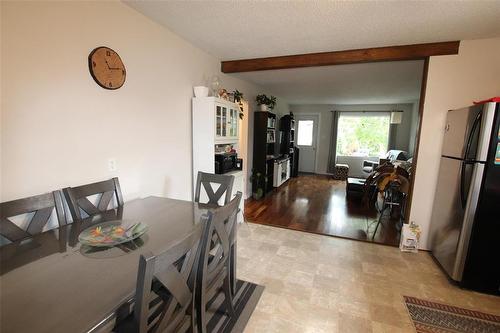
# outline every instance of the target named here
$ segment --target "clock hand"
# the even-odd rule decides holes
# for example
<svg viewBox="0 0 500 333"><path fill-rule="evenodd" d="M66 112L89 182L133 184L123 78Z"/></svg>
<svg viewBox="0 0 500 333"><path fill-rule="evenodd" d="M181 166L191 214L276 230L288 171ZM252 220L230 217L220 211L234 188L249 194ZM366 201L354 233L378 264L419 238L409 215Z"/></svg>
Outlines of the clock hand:
<svg viewBox="0 0 500 333"><path fill-rule="evenodd" d="M106 59L105 61L109 70L121 70L121 68L110 67L108 62L107 61Z"/></svg>

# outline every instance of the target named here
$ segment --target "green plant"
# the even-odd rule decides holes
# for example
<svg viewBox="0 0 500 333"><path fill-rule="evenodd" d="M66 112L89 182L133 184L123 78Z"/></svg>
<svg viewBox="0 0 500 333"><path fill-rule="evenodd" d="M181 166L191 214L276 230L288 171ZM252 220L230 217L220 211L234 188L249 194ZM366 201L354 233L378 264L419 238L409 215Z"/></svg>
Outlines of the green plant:
<svg viewBox="0 0 500 333"><path fill-rule="evenodd" d="M267 104L270 109L273 110L276 104L276 97L271 95L269 98L269 100Z"/></svg>
<svg viewBox="0 0 500 333"><path fill-rule="evenodd" d="M260 94L256 96L256 101L258 105L267 105L271 110L274 109L274 108L276 104L276 97L271 95L271 96L268 97L268 96L264 94Z"/></svg>
<svg viewBox="0 0 500 333"><path fill-rule="evenodd" d="M252 168L252 174L250 178L250 179L252 183L252 195L254 199L259 200L264 196L264 190L265 182L267 182L267 177L264 177L261 172L254 173L254 171Z"/></svg>
<svg viewBox="0 0 500 333"><path fill-rule="evenodd" d="M238 103L240 109L239 116L240 119L243 119L244 115L243 102L243 93L239 92L238 90L234 90L233 92L234 100L235 103Z"/></svg>
<svg viewBox="0 0 500 333"><path fill-rule="evenodd" d="M243 93L239 92L238 90L234 90L233 93L234 97L234 101L239 103L240 102L243 100Z"/></svg>

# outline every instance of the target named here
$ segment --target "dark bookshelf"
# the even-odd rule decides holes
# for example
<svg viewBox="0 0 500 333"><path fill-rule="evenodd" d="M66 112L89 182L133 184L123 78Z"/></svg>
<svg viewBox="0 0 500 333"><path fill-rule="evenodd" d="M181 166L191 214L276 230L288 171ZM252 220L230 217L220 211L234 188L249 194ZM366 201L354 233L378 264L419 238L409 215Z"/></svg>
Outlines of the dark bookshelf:
<svg viewBox="0 0 500 333"><path fill-rule="evenodd" d="M276 115L270 112L259 111L254 113L254 133L253 166L253 176L260 172L267 181L264 182L264 193L270 192L273 188L273 173L275 154L276 153L275 149L278 139L277 134L277 122ZM255 177L252 186L253 188L257 187Z"/></svg>
<svg viewBox="0 0 500 333"><path fill-rule="evenodd" d="M291 173L292 177L298 177L298 149L295 145L295 141L296 137L295 132L295 121L292 113L281 117L280 122L281 139L280 146L280 152L282 155L286 155L290 157Z"/></svg>

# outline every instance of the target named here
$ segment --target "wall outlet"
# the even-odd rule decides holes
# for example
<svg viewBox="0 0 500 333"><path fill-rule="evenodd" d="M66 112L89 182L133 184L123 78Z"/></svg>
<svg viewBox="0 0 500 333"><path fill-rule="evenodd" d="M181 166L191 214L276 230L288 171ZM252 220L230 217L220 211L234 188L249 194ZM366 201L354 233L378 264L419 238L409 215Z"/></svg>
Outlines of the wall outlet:
<svg viewBox="0 0 500 333"><path fill-rule="evenodd" d="M113 172L117 170L117 163L115 158L112 158L108 159L108 170L111 172Z"/></svg>

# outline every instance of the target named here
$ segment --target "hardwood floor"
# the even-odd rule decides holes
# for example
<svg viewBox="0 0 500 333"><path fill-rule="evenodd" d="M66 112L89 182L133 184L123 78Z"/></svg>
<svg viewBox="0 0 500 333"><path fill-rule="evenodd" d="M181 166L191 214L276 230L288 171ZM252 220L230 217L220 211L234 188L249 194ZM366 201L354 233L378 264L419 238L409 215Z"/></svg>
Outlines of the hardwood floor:
<svg viewBox="0 0 500 333"><path fill-rule="evenodd" d="M400 234L396 227L396 220L386 216L372 241L372 237L378 216L376 208L366 208L358 201L347 201L345 195L345 181L337 181L328 176L304 174L290 180L261 200L248 199L245 203L245 219L250 222L309 232L392 245L398 245Z"/></svg>

